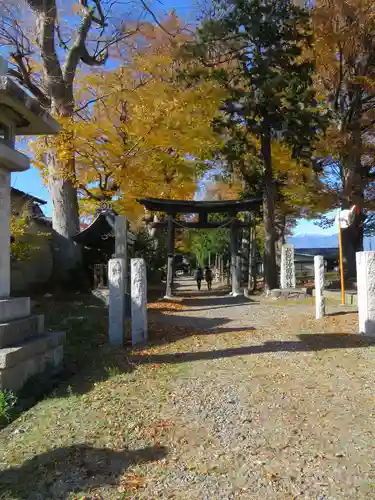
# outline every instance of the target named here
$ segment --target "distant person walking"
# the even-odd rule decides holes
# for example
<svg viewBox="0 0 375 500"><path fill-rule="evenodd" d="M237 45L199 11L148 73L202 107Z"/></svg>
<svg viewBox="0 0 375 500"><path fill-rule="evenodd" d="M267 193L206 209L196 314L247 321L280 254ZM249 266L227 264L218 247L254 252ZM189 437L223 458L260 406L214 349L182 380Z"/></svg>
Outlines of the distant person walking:
<svg viewBox="0 0 375 500"><path fill-rule="evenodd" d="M195 279L197 283L198 290L201 290L202 273L202 269L199 267L198 267L195 273Z"/></svg>
<svg viewBox="0 0 375 500"><path fill-rule="evenodd" d="M212 270L207 266L205 269L205 279L207 283L208 290L210 290L212 289L212 285L213 275Z"/></svg>

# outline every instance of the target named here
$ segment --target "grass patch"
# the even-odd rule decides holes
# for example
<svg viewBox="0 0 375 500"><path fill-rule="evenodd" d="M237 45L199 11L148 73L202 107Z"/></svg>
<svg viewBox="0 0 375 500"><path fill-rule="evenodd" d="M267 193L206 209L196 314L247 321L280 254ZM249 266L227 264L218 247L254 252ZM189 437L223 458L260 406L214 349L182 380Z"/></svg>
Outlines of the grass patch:
<svg viewBox="0 0 375 500"><path fill-rule="evenodd" d="M147 479L148 464L165 457L168 452L163 446L163 436L154 429L164 417L162 409L169 400L172 381L190 367L186 365L139 365L131 362L132 350L119 346L109 346L107 334L107 309L90 297L75 296L69 300L41 299L33 312L44 314L48 330L66 331L65 360L65 371L57 384L42 391L44 398L36 402L34 392L40 394L41 379L35 378L25 387L24 396L33 406L0 432L0 446L5 450L0 469L0 499L52 498L56 499L91 498L119 499L133 497L137 489L142 489ZM155 328L155 334L151 323L150 333L152 349L158 349L173 338L173 326ZM177 332L177 339L188 337L188 332L183 332L180 328Z"/></svg>
<svg viewBox="0 0 375 500"><path fill-rule="evenodd" d="M4 426L12 420L18 400L17 396L12 391L8 390L0 391L0 426Z"/></svg>

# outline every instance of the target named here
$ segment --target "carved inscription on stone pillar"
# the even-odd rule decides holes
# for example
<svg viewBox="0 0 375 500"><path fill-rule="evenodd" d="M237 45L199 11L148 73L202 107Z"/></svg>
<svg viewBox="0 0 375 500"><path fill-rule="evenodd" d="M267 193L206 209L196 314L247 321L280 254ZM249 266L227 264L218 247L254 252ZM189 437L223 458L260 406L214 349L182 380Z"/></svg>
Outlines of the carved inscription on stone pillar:
<svg viewBox="0 0 375 500"><path fill-rule="evenodd" d="M291 288L295 288L296 284L295 275L294 252L294 246L292 245L286 244L282 246L281 265L281 288L284 289Z"/></svg>

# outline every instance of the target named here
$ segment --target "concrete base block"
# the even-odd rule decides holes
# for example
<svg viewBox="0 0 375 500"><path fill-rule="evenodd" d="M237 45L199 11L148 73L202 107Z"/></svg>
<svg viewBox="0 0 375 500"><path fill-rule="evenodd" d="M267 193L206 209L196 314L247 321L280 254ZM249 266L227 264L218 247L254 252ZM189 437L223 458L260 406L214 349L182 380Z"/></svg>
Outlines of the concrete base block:
<svg viewBox="0 0 375 500"><path fill-rule="evenodd" d="M289 299L304 299L308 297L307 289L305 288L292 288L288 289L276 289L270 290L269 295L271 298L278 299L286 300Z"/></svg>
<svg viewBox="0 0 375 500"><path fill-rule="evenodd" d="M91 291L92 295L99 299L107 308L109 304L109 289L107 288L98 288Z"/></svg>
<svg viewBox="0 0 375 500"><path fill-rule="evenodd" d="M356 252L357 275L358 303L359 333L372 337L375 337L375 252L373 251Z"/></svg>
<svg viewBox="0 0 375 500"><path fill-rule="evenodd" d="M12 367L20 363L26 359L31 358L43 352L46 352L64 343L65 337L65 332L54 332L27 340L17 345L0 349L0 369L4 369Z"/></svg>
<svg viewBox="0 0 375 500"><path fill-rule="evenodd" d="M30 377L48 370L48 374L58 373L63 368L63 345L59 345L42 352L41 352L23 361L12 367L0 370L0 390L9 389L16 391L22 388L22 387Z"/></svg>
<svg viewBox="0 0 375 500"><path fill-rule="evenodd" d="M44 315L36 315L0 324L0 348L6 347L17 344L25 340L44 334Z"/></svg>
<svg viewBox="0 0 375 500"><path fill-rule="evenodd" d="M0 299L0 321L1 323L26 317L30 316L30 297L22 297L20 298L14 298Z"/></svg>
<svg viewBox="0 0 375 500"><path fill-rule="evenodd" d="M44 315L38 315L30 316L30 298L8 298L0 300L0 390L9 389L16 391L20 390L30 377L39 373L46 372L46 376L52 375L60 370L63 365L63 346L65 339L65 332L56 332L44 334Z"/></svg>

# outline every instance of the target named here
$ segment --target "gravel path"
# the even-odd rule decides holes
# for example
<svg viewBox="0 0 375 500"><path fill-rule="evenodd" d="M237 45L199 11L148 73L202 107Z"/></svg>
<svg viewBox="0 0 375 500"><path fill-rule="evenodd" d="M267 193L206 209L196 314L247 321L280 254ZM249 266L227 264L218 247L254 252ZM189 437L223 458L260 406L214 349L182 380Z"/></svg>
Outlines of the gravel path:
<svg viewBox="0 0 375 500"><path fill-rule="evenodd" d="M318 323L313 317L312 301L277 301L262 299L233 298L218 290L196 294L191 280L182 280L178 286L179 297L171 304L160 302L149 305L150 343L146 348L132 351L107 347L105 333L97 350L106 370L95 375L95 360L58 390L23 415L0 433L0 472L0 500L118 500L122 499L231 500L299 499L316 500L375 500L375 410L374 406L375 364L374 345L357 334L358 316L351 310L329 305L329 316Z"/></svg>
<svg viewBox="0 0 375 500"><path fill-rule="evenodd" d="M160 349L144 361L155 363L187 363L190 369L173 382L171 399L163 411L175 428L163 443L169 447L168 466L162 477L151 478L141 498L254 499L375 499L374 436L375 413L374 404L375 360L373 346L357 335L350 335L357 327L356 315L347 310L318 323L312 319L312 305L304 302L281 305L273 301L237 299L203 293L199 296L187 296L182 302L186 308L164 316L163 322L191 327L203 333ZM179 289L182 298L191 291L191 283L185 281ZM331 313L339 313L339 308L331 306Z"/></svg>

